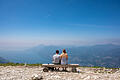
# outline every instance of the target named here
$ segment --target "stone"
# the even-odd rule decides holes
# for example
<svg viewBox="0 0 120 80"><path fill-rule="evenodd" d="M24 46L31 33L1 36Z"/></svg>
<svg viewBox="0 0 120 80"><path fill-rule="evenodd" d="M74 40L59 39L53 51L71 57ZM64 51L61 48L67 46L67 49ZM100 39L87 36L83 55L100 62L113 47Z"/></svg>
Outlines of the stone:
<svg viewBox="0 0 120 80"><path fill-rule="evenodd" d="M33 75L32 76L32 80L42 80L43 78L41 75L35 74Z"/></svg>
<svg viewBox="0 0 120 80"><path fill-rule="evenodd" d="M112 74L107 72L111 72L113 70L111 69L104 69L104 70L97 68L81 67L76 70L81 72L80 73L68 72L63 72L57 71L49 72L51 71L47 72L43 72L43 68L41 67L33 67L35 66L31 67L27 66L28 67L22 66L5 66L7 67L0 66L0 80L43 80L41 79L46 80L120 80L120 69L116 69ZM97 73L95 73L96 70ZM99 71L100 71L100 73L98 73ZM103 73L101 73L101 72L105 72ZM82 72L84 73L81 73Z"/></svg>

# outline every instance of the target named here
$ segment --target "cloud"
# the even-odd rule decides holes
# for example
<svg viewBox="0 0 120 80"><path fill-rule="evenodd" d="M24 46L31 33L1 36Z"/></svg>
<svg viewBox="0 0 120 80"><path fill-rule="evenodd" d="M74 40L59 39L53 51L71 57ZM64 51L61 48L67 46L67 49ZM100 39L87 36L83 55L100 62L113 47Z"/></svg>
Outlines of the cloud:
<svg viewBox="0 0 120 80"><path fill-rule="evenodd" d="M106 39L101 42L106 43L114 44L119 45L120 45L120 39L118 38L116 39Z"/></svg>
<svg viewBox="0 0 120 80"><path fill-rule="evenodd" d="M68 24L68 25L81 27L93 27L102 28L106 27L104 28L111 28L113 26L108 26L104 25L106 26L102 25L90 24Z"/></svg>
<svg viewBox="0 0 120 80"><path fill-rule="evenodd" d="M31 47L36 46L36 45L33 41L29 41L28 39L28 41L22 40L3 40L5 41L1 40L0 41L0 50L22 50L27 49Z"/></svg>
<svg viewBox="0 0 120 80"><path fill-rule="evenodd" d="M49 14L44 17L47 18L51 16L51 14Z"/></svg>
<svg viewBox="0 0 120 80"><path fill-rule="evenodd" d="M36 46L40 45L40 44L48 46L48 45L61 46L82 46L86 45L86 46L90 45L103 44L111 44L120 45L120 39L118 38L119 39L114 39L110 38L112 39L103 39L99 40L101 39L97 40L31 40L33 41L27 40L25 40L21 41L23 40L18 41L17 39L17 41L13 40L10 40L6 41L8 40L4 41L6 40L2 41L0 39L0 50L23 50Z"/></svg>

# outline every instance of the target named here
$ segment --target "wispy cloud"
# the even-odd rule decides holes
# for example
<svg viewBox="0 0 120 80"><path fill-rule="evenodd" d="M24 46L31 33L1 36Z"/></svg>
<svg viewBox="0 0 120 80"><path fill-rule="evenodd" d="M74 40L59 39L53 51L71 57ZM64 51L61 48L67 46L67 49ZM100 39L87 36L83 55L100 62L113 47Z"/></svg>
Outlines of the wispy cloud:
<svg viewBox="0 0 120 80"><path fill-rule="evenodd" d="M90 24L68 24L68 25L81 27L93 27L104 28L104 27L107 28L112 28L112 26L102 25Z"/></svg>
<svg viewBox="0 0 120 80"><path fill-rule="evenodd" d="M47 18L53 15L49 14L44 17Z"/></svg>
<svg viewBox="0 0 120 80"><path fill-rule="evenodd" d="M35 42L28 40L27 41L23 40L0 40L0 50L22 50L27 49L31 47L36 46Z"/></svg>
<svg viewBox="0 0 120 80"><path fill-rule="evenodd" d="M106 39L101 41L101 43L106 44L104 43L113 44L120 45L120 38L116 38L118 39Z"/></svg>
<svg viewBox="0 0 120 80"><path fill-rule="evenodd" d="M0 50L22 50L30 48L41 44L48 46L48 45L63 46L76 46L89 45L104 44L113 44L120 45L120 39L119 38L117 39L103 39L99 40L101 39L97 40L39 40L29 41L31 40L27 41L29 40L25 41L17 41L19 40L15 41L13 40L9 41L5 40L7 41L0 41Z"/></svg>

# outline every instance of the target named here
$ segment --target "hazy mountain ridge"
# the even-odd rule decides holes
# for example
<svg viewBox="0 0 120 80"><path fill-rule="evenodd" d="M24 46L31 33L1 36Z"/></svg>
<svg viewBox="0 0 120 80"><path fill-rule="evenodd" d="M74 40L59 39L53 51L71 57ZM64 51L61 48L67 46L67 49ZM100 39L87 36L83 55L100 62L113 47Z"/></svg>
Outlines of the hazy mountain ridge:
<svg viewBox="0 0 120 80"><path fill-rule="evenodd" d="M1 57L0 58L0 63L8 63L9 61Z"/></svg>
<svg viewBox="0 0 120 80"><path fill-rule="evenodd" d="M120 67L120 46L114 45L99 45L95 46L87 47L77 49L78 51L79 52L74 51L74 49L71 51L76 52L77 55L72 55L73 59L70 61L74 63L75 62L81 64L83 66L95 66L110 67Z"/></svg>
<svg viewBox="0 0 120 80"><path fill-rule="evenodd" d="M69 58L69 63L76 63L81 65L82 66L94 66L111 67L120 67L120 47L119 45L107 44L105 45L101 45L89 46L71 47L71 46L67 48L66 48ZM27 63L50 63L52 62L52 58L53 54L55 54L56 49L60 50L60 54L61 53L63 48L65 47L63 46L64 47L56 46L49 46L39 45L39 46L23 51L18 51L18 52L13 51L0 52L1 56L4 57L12 62Z"/></svg>

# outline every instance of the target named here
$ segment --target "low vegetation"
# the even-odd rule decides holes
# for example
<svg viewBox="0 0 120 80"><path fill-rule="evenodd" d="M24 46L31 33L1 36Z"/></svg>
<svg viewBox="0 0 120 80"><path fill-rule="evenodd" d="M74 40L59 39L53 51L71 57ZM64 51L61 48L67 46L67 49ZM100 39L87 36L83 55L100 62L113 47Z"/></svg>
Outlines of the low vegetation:
<svg viewBox="0 0 120 80"><path fill-rule="evenodd" d="M40 63L32 64L20 63L14 63L10 62L8 63L0 63L0 66L42 66L42 64ZM113 69L120 69L120 68L109 68L96 66L89 67L87 66L80 66L78 67L91 68L100 68Z"/></svg>
<svg viewBox="0 0 120 80"><path fill-rule="evenodd" d="M40 66L43 65L39 63L35 64L31 64L21 63L0 63L0 66Z"/></svg>

